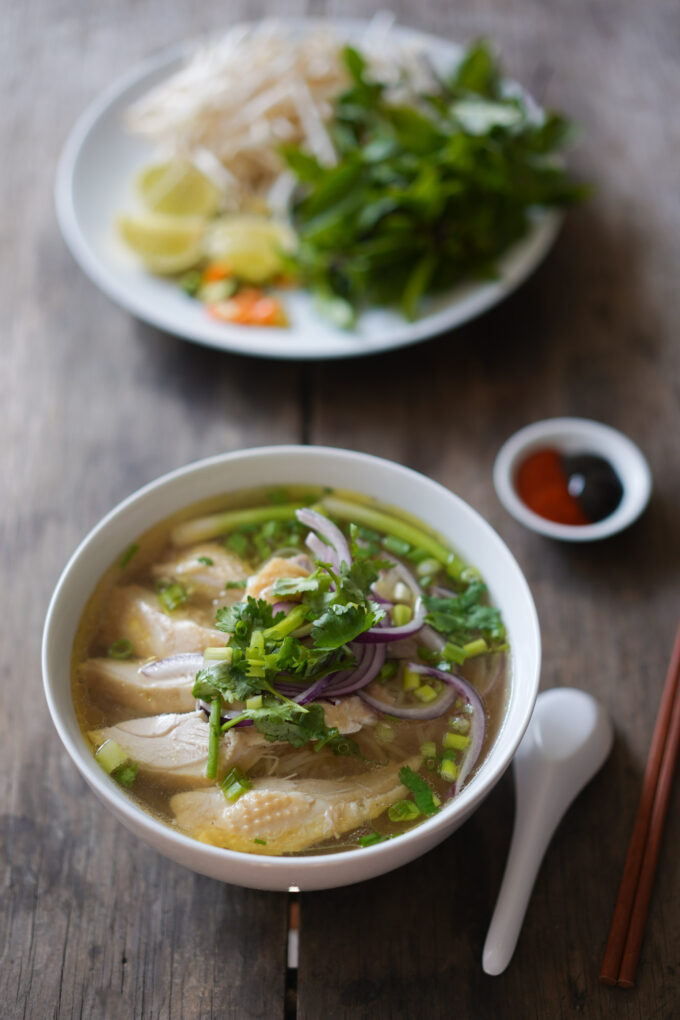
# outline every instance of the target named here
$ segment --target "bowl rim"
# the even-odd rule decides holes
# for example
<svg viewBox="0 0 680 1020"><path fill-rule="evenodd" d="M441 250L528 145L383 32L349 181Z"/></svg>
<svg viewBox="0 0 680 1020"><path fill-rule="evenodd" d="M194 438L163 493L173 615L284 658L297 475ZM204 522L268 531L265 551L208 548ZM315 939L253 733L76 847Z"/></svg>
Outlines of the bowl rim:
<svg viewBox="0 0 680 1020"><path fill-rule="evenodd" d="M445 496L473 518L476 524L504 555L515 573L514 579L528 616L531 645L527 653L535 664L532 676L523 677L523 703L515 733L507 735L507 747L501 758L492 764L493 746L481 769L448 807L397 838L361 850L361 861L394 860L378 870L374 867L366 877L388 871L418 856L447 835L454 817L463 820L486 796L508 768L530 720L539 688L541 657L540 625L534 601L525 575L504 541L479 512L443 485L413 469L388 459L348 449L311 445L283 444L241 449L191 462L156 478L120 501L91 528L67 561L51 596L45 620L42 644L42 670L44 691L52 721L69 756L102 803L113 807L121 822L162 853L159 842L173 847L175 853L167 852L174 860L200 857L206 870L187 862L185 866L205 874L227 871L227 861L253 871L252 888L280 888L303 872L335 871L358 857L356 850L291 857L245 853L213 846L181 833L143 810L99 768L78 726L80 744L72 738L65 715L57 704L55 678L60 664L54 662L53 646L58 639L55 630L65 594L84 558L101 541L114 521L160 490L182 480L241 461L275 456L319 456L335 461L352 460L392 471L421 488L425 495L428 491ZM275 872L279 886L257 884ZM92 578L85 600L89 599L101 575ZM70 660L67 667L70 710L75 714L70 688ZM409 854L407 850L426 840L427 845ZM349 884L360 879L348 878L335 884ZM156 516L143 530L164 519ZM223 880L250 884L225 875ZM496 747L504 726L496 737ZM74 632L68 646L72 649Z"/></svg>
<svg viewBox="0 0 680 1020"><path fill-rule="evenodd" d="M651 497L652 477L649 465L641 450L627 435L610 425L591 419L576 417L555 417L534 422L523 427L509 437L499 450L494 463L493 476L497 496L507 511L520 523L537 533L563 541L574 542L586 542L599 540L615 534L630 526L644 511ZM519 462L529 453L549 443L565 450L576 441L583 441L588 451L603 456L609 461L619 476L624 492L620 503L613 513L599 522L583 525L560 524L542 517L529 508L520 498L514 485L514 475Z"/></svg>

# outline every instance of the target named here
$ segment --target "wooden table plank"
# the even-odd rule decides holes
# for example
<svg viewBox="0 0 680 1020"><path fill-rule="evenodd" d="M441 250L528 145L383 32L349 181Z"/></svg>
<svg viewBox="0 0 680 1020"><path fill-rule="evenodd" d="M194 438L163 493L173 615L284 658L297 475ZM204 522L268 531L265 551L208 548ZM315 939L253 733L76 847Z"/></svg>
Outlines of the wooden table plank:
<svg viewBox="0 0 680 1020"><path fill-rule="evenodd" d="M181 4L56 5L42 4L5 13L0 64L4 94L14 96L1 126L3 154L0 303L6 312L0 376L3 498L0 551L4 579L0 620L4 709L0 716L2 909L0 913L0 1012L4 1016L120 1017L281 1016L284 1003L287 897L221 885L195 875L162 858L127 833L90 794L66 755L50 722L40 687L39 638L49 594L69 554L88 529L117 501L161 473L199 457L251 445L299 440L302 430L298 399L301 383L300 367L226 357L163 335L136 322L97 291L74 264L57 231L52 200L56 156L76 117L97 92L151 50L225 21L225 10L216 4L196 20Z"/></svg>
<svg viewBox="0 0 680 1020"><path fill-rule="evenodd" d="M484 31L499 44L511 72L578 119L586 136L571 162L597 189L589 204L570 214L556 250L519 294L477 322L420 348L361 363L318 367L310 439L378 453L429 473L476 506L500 532L520 560L536 596L544 638L543 687L572 684L590 691L606 703L619 733L613 757L570 812L547 855L514 960L504 976L491 979L481 973L481 952L507 852L512 816L512 787L509 776L463 829L420 863L363 886L301 897L300 1017L311 1019L322 994L327 1016L534 1016L669 1017L680 998L680 977L674 964L680 944L680 875L673 865L673 849L680 839L680 790L675 789L639 972L639 988L632 994L600 987L598 976L666 666L678 617L680 468L677 325L680 309L677 286L680 209L672 177L680 130L665 114L680 103L677 33L669 37L667 4L626 5L623 12L606 3L545 5L522 1L509 4L475 4L456 10L421 9L423 26L464 38ZM649 456L656 488L648 514L627 533L602 545L580 548L552 543L529 533L507 516L492 491L493 456L509 433L533 420L566 413L605 420L629 433Z"/></svg>

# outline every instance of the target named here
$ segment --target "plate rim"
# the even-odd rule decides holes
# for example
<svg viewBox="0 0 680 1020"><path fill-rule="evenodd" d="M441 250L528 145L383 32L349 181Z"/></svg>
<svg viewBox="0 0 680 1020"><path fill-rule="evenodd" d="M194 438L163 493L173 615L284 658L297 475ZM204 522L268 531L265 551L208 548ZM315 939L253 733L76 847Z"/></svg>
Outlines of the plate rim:
<svg viewBox="0 0 680 1020"><path fill-rule="evenodd" d="M528 233L501 257L499 277L493 281L479 282L467 296L413 322L405 321L379 338L365 338L351 332L338 331L338 343L352 340L345 348L324 341L317 350L308 350L295 339L295 326L284 337L279 329L273 337L263 329L258 334L267 336L270 342L262 346L256 343L252 327L240 327L227 323L221 324L219 337L198 329L190 331L174 323L171 316L153 302L138 297L102 258L90 241L80 222L75 194L75 177L78 161L93 130L114 104L129 91L160 70L175 63L229 29L223 29L165 47L142 60L116 78L92 99L78 117L67 137L58 159L54 190L57 221L64 241L76 263L90 281L114 303L141 321L181 339L227 353L277 360L319 361L378 355L428 340L470 322L505 299L530 277L544 260L556 240L564 219L564 212L555 208L543 209L538 220ZM367 19L300 17L276 19L291 29L308 29L315 26L331 26L346 34L358 33L370 23ZM460 43L396 23L391 31L429 46L461 51ZM516 85L533 101L530 95L512 79L507 80Z"/></svg>

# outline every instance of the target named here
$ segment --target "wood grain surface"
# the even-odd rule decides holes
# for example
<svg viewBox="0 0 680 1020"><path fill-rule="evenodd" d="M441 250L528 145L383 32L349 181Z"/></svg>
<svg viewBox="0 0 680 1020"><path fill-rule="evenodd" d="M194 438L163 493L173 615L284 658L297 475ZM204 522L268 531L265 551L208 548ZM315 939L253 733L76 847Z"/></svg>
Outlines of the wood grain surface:
<svg viewBox="0 0 680 1020"><path fill-rule="evenodd" d="M680 21L675 0L472 0L461 6L434 0L391 4L405 23L464 41L484 33L498 45L507 68L545 103L568 110L583 128L571 165L594 185L593 199L569 217L555 250L529 283L498 309L453 334L379 359L316 365L266 363L201 349L141 325L109 302L77 269L58 234L51 197L57 155L78 113L103 87L146 55L183 38L247 17L276 13L358 15L379 8L378 3L232 2L35 0L5 7L0 24L1 144L0 306L4 314L0 358L1 598L0 829L0 1015L11 1017L283 1017L288 897L220 885L171 864L125 832L86 789L53 730L41 691L38 642L49 595L63 565L80 538L115 502L162 472L207 454L270 442L301 441L346 446L391 457L435 477L480 510L507 541L528 576L541 616L544 646L543 687L573 683L599 696L613 716L618 735L613 756L569 812L547 853L513 962L500 979L483 975L480 954L507 852L513 815L512 782L507 776L462 830L419 862L361 886L302 896L297 1011L300 1017L671 1018L680 1014L680 789L674 789L636 987L631 993L599 986L598 976L668 656L680 611L680 240L677 158L680 147ZM626 430L648 455L656 485L648 513L625 534L599 546L576 548L542 540L511 521L493 495L490 466L506 435L532 420L564 413L594 417Z"/></svg>

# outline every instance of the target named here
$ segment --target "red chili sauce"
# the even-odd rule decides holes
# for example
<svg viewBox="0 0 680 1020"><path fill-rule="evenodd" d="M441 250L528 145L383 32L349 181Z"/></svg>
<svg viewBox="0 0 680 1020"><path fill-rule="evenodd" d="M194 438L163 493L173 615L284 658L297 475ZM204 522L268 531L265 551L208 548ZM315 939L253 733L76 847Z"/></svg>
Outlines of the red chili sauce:
<svg viewBox="0 0 680 1020"><path fill-rule="evenodd" d="M620 503L623 495L623 488L619 478L609 463L601 457L587 453L568 455L553 449L539 449L528 455L520 464L516 472L515 485L519 497L530 509L543 518L558 523L576 526L582 526L602 520L610 515Z"/></svg>

